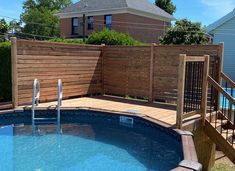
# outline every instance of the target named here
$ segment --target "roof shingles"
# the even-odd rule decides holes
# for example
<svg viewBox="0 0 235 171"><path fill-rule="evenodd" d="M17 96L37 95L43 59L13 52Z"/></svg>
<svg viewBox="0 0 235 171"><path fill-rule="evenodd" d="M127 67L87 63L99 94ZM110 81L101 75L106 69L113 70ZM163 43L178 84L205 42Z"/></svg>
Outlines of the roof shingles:
<svg viewBox="0 0 235 171"><path fill-rule="evenodd" d="M175 18L174 17L158 7L153 4L152 4L146 0L80 0L80 1L64 9L57 14L60 15L70 13L80 13L82 12L87 13L97 11L107 10L124 9L132 9L143 12L150 13L154 15L157 15L161 17L166 18L173 20Z"/></svg>

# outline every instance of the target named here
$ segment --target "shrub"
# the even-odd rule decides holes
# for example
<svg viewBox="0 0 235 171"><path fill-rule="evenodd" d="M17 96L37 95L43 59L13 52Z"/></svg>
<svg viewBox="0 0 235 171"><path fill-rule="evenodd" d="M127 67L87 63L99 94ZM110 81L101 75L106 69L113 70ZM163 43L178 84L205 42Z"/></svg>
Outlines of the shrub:
<svg viewBox="0 0 235 171"><path fill-rule="evenodd" d="M163 44L190 44L188 45L195 44L207 44L209 43L209 39L206 35L205 29L201 26L201 23L191 21L186 19L181 19L183 20L177 20L175 23L172 27L168 29L167 33L165 34L163 38L160 38L160 42Z"/></svg>
<svg viewBox="0 0 235 171"><path fill-rule="evenodd" d="M113 30L104 29L103 31L99 32L93 32L88 38L86 42L88 44L94 44L99 45L103 44L110 45L138 45L141 43L139 42L128 35L123 33L117 32Z"/></svg>
<svg viewBox="0 0 235 171"><path fill-rule="evenodd" d="M6 102L11 101L12 93L12 88L11 90L12 85L11 80L11 49L10 42L2 42L4 43L0 43L0 101L2 100Z"/></svg>
<svg viewBox="0 0 235 171"><path fill-rule="evenodd" d="M86 44L80 39L69 39L57 38L53 38L55 39L50 39L49 42L59 42L63 43L76 44Z"/></svg>

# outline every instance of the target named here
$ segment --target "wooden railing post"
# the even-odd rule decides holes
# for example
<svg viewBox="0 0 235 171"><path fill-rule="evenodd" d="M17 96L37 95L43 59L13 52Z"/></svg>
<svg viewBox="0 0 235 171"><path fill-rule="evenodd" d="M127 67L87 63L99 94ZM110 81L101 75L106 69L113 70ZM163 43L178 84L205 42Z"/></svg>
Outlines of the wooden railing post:
<svg viewBox="0 0 235 171"><path fill-rule="evenodd" d="M182 127L184 107L184 95L185 79L186 62L186 54L180 54L179 58L179 62L178 77L178 90L177 107L177 113L176 124L179 129L183 128Z"/></svg>
<svg viewBox="0 0 235 171"><path fill-rule="evenodd" d="M221 72L223 72L224 58L224 43L219 43L219 48L218 53L219 61L218 76L217 80L220 85L222 84ZM217 110L221 109L220 108L220 96L218 93L217 102Z"/></svg>
<svg viewBox="0 0 235 171"><path fill-rule="evenodd" d="M153 75L154 71L154 58L155 44L151 44L151 48L150 61L150 70L149 75L150 73L149 78L150 81L149 82L149 102L153 102L153 81L154 73Z"/></svg>
<svg viewBox="0 0 235 171"><path fill-rule="evenodd" d="M204 55L205 59L203 73L202 91L201 110L202 124L202 126L205 126L205 123L207 111L207 106L208 90L208 81L209 69L210 59L209 55Z"/></svg>
<svg viewBox="0 0 235 171"><path fill-rule="evenodd" d="M17 73L17 39L14 37L12 37L11 40L11 57L12 73L12 98L13 108L19 107L18 106L18 85L17 76L18 78Z"/></svg>

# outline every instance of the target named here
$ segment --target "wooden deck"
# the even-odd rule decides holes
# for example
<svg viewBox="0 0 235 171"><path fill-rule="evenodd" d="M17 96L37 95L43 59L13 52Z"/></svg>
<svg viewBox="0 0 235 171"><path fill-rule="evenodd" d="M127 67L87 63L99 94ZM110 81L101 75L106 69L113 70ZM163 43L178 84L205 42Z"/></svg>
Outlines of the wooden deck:
<svg viewBox="0 0 235 171"><path fill-rule="evenodd" d="M101 110L117 112L124 113L128 112L134 114L144 116L157 121L160 121L171 126L175 126L176 122L176 107L175 105L171 105L158 103L149 103L145 101L139 101L121 98L106 96L97 96L95 97L85 97L67 100L63 100L62 104L62 108L89 108ZM42 103L37 107L42 108L55 108L57 102L51 102L47 103ZM31 106L23 106L26 107L26 108Z"/></svg>

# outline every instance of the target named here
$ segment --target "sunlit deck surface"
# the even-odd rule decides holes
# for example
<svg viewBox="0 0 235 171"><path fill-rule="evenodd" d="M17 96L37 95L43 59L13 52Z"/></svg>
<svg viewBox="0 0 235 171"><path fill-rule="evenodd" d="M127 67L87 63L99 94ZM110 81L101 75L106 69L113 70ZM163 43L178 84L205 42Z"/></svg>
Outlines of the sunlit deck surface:
<svg viewBox="0 0 235 171"><path fill-rule="evenodd" d="M108 96L96 96L94 97L84 97L73 99L67 100L63 100L62 104L62 108L87 108L108 111L118 113L128 113L151 119L151 120L160 121L170 126L175 126L176 122L176 106L174 105L158 103L150 103L146 101L134 100L127 99ZM49 102L47 103L43 103L39 104L38 108L46 108L51 109L55 108L57 102ZM30 106L25 106L23 107L27 108Z"/></svg>

